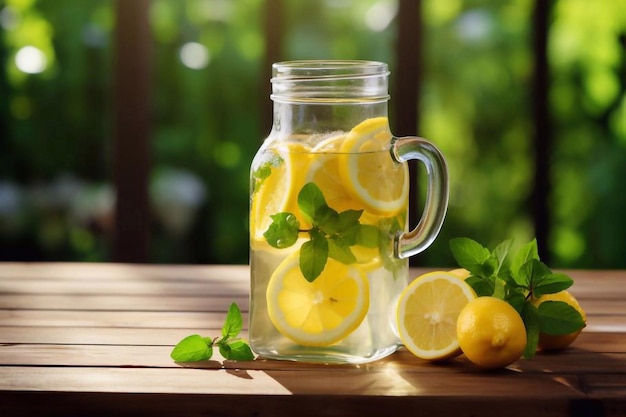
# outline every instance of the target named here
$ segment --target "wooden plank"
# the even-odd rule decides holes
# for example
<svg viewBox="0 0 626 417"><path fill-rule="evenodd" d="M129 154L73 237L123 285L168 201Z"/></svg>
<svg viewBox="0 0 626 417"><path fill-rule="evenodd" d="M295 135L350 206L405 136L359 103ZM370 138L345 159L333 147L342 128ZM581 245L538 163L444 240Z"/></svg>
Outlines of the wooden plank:
<svg viewBox="0 0 626 417"><path fill-rule="evenodd" d="M12 280L33 278L60 279L64 278L68 279L109 280L122 281L138 279L156 279L180 281L184 279L189 280L214 280L223 281L238 280L247 281L249 277L249 267L245 265L154 265L115 263L65 263L61 262L55 263L28 263L2 262L0 270L0 279L7 278Z"/></svg>
<svg viewBox="0 0 626 417"><path fill-rule="evenodd" d="M18 344L14 345L0 345L0 365L25 366L72 366L76 367L85 366L102 367L106 366L113 367L177 367L169 356L173 346L154 346L78 345L57 345L39 344L31 345ZM216 369L222 365L217 361L211 361ZM224 360L216 352L216 360ZM171 342L176 343L173 339Z"/></svg>
<svg viewBox="0 0 626 417"><path fill-rule="evenodd" d="M605 333L601 332L594 332L584 329L583 331L571 346L572 348L598 352L610 352L608 353L626 352L626 334L622 332Z"/></svg>
<svg viewBox="0 0 626 417"><path fill-rule="evenodd" d="M177 367L169 355L177 340L170 340L171 346L97 345L69 345L27 344L0 345L0 365L39 366L152 367ZM383 370L405 372L452 374L479 372L480 370L462 356L445 364L433 364L415 357L405 351L400 351L384 360L361 366L348 365L334 367L267 360L236 362L231 365L240 369L259 370L284 370L288 371L325 369L343 372L357 369L371 371ZM572 374L576 375L593 374L626 374L626 353L601 353L578 350L570 350L557 355L538 354L531 360L520 360L508 367L508 371L518 371L525 374ZM190 367L220 368L224 359L216 349L212 360L186 366Z"/></svg>
<svg viewBox="0 0 626 417"><path fill-rule="evenodd" d="M205 284L207 281L223 283L244 289L249 281L249 267L245 265L235 265L189 266L116 264L62 263L37 263L33 264L19 263L2 263L0 270L0 292L11 293L18 292L18 285L29 279L39 284L43 281L55 281L62 278L71 279L72 283L100 281L113 282L121 281L126 283L132 282L131 286L139 286L139 282L146 284L148 293L154 293L158 289L175 292L176 283L182 285L194 282ZM622 285L626 275L623 271L612 271L563 270L574 279L575 285L569 290L579 299L598 299L621 300L626 299L626 286ZM410 277L416 277L423 273L438 268L411 268ZM22 289L31 293L43 293L45 290L37 291L36 286L26 286ZM150 289L148 283L156 283L162 279L167 286L155 285L156 289ZM113 284L93 284L106 286L110 289ZM98 291L97 287L92 291Z"/></svg>
<svg viewBox="0 0 626 417"><path fill-rule="evenodd" d="M117 345L155 346L164 345L171 346L188 335L197 333L208 336L214 334L219 334L221 327L215 327L211 328L207 326L195 328L168 329L164 328L130 328L66 327L6 327L0 327L0 344L58 344ZM243 331L240 336L247 339L247 332Z"/></svg>
<svg viewBox="0 0 626 417"><path fill-rule="evenodd" d="M151 328L208 328L221 327L225 316L225 312L188 312L138 311L83 311L79 313L75 311L57 310L40 311L36 310L0 310L0 326L22 326L37 327L41 326L48 327L53 326L76 327L107 327L122 328L126 327ZM589 316L585 331L614 332L626 333L626 323L623 316ZM243 312L244 324L248 321L247 313Z"/></svg>
<svg viewBox="0 0 626 417"><path fill-rule="evenodd" d="M326 397L345 396L439 396L444 395L448 398L505 396L511 399L584 398L576 387L555 380L555 375L525 375L514 372L490 373L463 373L451 378L449 374L408 372L394 372L387 370L337 370L328 368L292 371L274 370L263 371L226 369L154 368L51 367L7 367L0 367L0 390L19 391L37 390L41 391L157 393L185 393L267 395L322 395ZM511 390L513 384L517 389Z"/></svg>
<svg viewBox="0 0 626 417"><path fill-rule="evenodd" d="M78 313L74 311L42 311L20 310L0 310L0 326L6 326L49 327L53 326L70 328L75 327L131 328L185 328L189 329L200 328L221 328L227 312L165 312L152 311L146 312L128 311L87 311ZM248 319L247 314L243 313L244 325L247 326Z"/></svg>
<svg viewBox="0 0 626 417"><path fill-rule="evenodd" d="M234 372L223 370L215 370L180 368L173 369L139 368L41 367L7 367L0 367L0 390L17 391L37 391L96 392L160 393L200 393L211 394L246 393L258 395L266 395L289 394L288 390L261 371L248 370L245 375L238 375Z"/></svg>
<svg viewBox="0 0 626 417"><path fill-rule="evenodd" d="M117 310L134 311L227 311L231 303L235 302L242 311L248 311L249 295L226 295L220 296L212 294L203 296L153 296L135 295L131 296L115 295L54 295L20 294L0 295L0 309L13 310L62 310L89 311L106 310L113 311Z"/></svg>
<svg viewBox="0 0 626 417"><path fill-rule="evenodd" d="M189 334L198 333L209 335L220 331L219 327L206 327L173 329L157 328L112 328L78 327L69 328L63 327L17 327L5 326L0 328L0 344L86 344L95 345L99 344L116 345L150 345L154 346L163 345L171 345ZM570 348L591 351L599 353L626 353L626 335L622 333L589 332L585 330L578 338ZM244 331L241 336L246 338L248 334Z"/></svg>
<svg viewBox="0 0 626 417"><path fill-rule="evenodd" d="M623 362L620 367L622 372L608 375L584 375L582 378L582 382L585 392L589 393L591 397L599 398L620 397L626 403L626 376L623 371L626 366Z"/></svg>
<svg viewBox="0 0 626 417"><path fill-rule="evenodd" d="M122 416L153 415L179 417L182 409L186 417L227 416L236 417L265 416L280 417L284 416L315 417L351 417L404 415L409 409L414 415L434 417L478 417L502 417L504 409L507 417L559 417L572 415L589 401L585 399L576 400L561 397L536 399L497 397L486 401L484 397L406 396L335 396L311 395L255 395L173 394L62 392L26 392L0 392L0 402L7 415L32 416L53 416L66 417L69 403L73 415L106 416ZM623 415L623 405L621 414L605 414L609 416Z"/></svg>
<svg viewBox="0 0 626 417"><path fill-rule="evenodd" d="M228 291L234 291L235 295L249 292L249 279L247 267L224 267L218 269L224 272L216 274L205 268L198 268L194 274L190 269L186 274L172 272L170 277L158 275L137 275L133 272L121 273L124 269L93 268L94 275L57 275L53 272L48 275L37 274L33 275L27 274L19 279L14 278L12 274L5 274L0 271L0 293L9 294L99 294L120 294L124 295L137 294L194 295L211 293L224 294ZM581 271L570 274L576 283L570 290L579 300L603 300L620 301L626 299L626 289L623 283L626 275L622 272L603 272L593 273ZM411 276L416 277L422 270L413 270ZM131 271L144 270L141 268L131 268Z"/></svg>
<svg viewBox="0 0 626 417"><path fill-rule="evenodd" d="M249 294L249 281L234 281L222 282L210 280L202 281L182 281L178 282L174 280L158 282L151 282L135 280L120 281L110 280L53 280L42 278L44 279L12 280L0 280L0 293L7 294L36 294L97 295L196 295L242 296Z"/></svg>

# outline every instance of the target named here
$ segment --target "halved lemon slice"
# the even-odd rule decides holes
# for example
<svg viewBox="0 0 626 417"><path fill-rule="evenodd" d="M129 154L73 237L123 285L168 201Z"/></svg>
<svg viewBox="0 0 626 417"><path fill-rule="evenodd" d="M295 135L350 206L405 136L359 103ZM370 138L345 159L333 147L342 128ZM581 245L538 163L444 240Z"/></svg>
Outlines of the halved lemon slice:
<svg viewBox="0 0 626 417"><path fill-rule="evenodd" d="M376 213L386 215L395 215L407 206L409 187L408 168L407 164L400 164L393 161L388 151L392 135L389 130L387 117L379 117L365 120L350 131L343 142L341 149L342 160L339 165L343 182L351 194L370 210Z"/></svg>
<svg viewBox="0 0 626 417"><path fill-rule="evenodd" d="M338 212L341 212L349 209L360 210L366 209L364 205L353 197L344 183L340 174L340 168L341 158L338 153L316 153L312 155L305 182L314 182L320 189L325 198L327 205Z"/></svg>
<svg viewBox="0 0 626 417"><path fill-rule="evenodd" d="M310 156L310 149L307 145L300 143L284 143L272 150L274 156L266 159L260 169L269 170L269 174L265 172L257 187L253 192L251 198L250 228L252 240L257 241L264 241L263 233L267 230L272 221L270 216L282 212L291 212L302 221L297 204L297 196L304 183L305 176L302 172L306 172Z"/></svg>
<svg viewBox="0 0 626 417"><path fill-rule="evenodd" d="M400 295L397 310L397 320L399 335L406 348L419 358L430 360L443 360L456 356L461 353L456 333L457 319L461 310L472 300L476 298L474 291L464 280L449 272L437 271L422 275L414 280Z"/></svg>
<svg viewBox="0 0 626 417"><path fill-rule="evenodd" d="M295 252L284 260L273 273L269 282L266 295L269 317L276 328L286 337L303 346L326 346L331 345L345 338L357 328L366 316L369 306L369 286L366 276L359 268L346 266L332 259L328 259L325 269L313 282L307 281L301 273L299 265L299 252Z"/></svg>

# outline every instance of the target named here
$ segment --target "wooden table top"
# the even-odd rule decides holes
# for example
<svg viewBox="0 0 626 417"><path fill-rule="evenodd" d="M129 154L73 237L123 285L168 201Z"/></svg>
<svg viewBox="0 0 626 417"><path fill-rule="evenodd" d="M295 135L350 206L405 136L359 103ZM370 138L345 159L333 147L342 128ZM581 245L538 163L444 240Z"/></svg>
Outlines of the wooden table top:
<svg viewBox="0 0 626 417"><path fill-rule="evenodd" d="M571 290L588 314L588 325L570 349L558 354L540 354L496 372L482 372L462 356L444 365L419 360L403 349L385 359L365 365L317 365L257 359L249 362L225 361L217 354L201 368L181 367L169 358L172 346L189 334L218 335L230 302L237 302L247 320L249 285L248 266L196 266L42 263L1 263L0 268L0 416L156 415L161 416L391 416L410 411L412 415L437 416L625 416L626 408L626 271L566 271L576 281ZM412 269L412 277L425 271Z"/></svg>

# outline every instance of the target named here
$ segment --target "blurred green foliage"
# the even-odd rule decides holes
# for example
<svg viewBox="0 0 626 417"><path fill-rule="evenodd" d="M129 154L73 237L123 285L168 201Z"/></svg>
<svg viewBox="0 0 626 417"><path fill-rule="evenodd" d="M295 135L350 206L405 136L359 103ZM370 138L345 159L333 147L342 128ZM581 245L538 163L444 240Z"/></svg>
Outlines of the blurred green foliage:
<svg viewBox="0 0 626 417"><path fill-rule="evenodd" d="M0 9L0 260L108 260L114 195L111 185L112 64L115 23L112 0L5 0ZM262 79L265 42L263 30L263 0L152 0L149 18L153 33L152 112L153 171L150 192L153 207L152 262L247 263L248 173L250 162L266 132L261 131L261 110L268 80ZM529 206L533 175L530 79L533 67L531 15L534 1L423 0L424 36L424 71L419 134L434 141L447 157L452 182L449 215L437 242L418 258L421 265L454 265L447 243L451 237L469 236L489 246L512 236L520 245L534 236ZM626 175L626 22L622 0L559 0L554 3L549 42L551 79L550 104L555 141L550 161L552 186L550 252L555 267L626 268L626 194L622 185ZM389 62L393 79L397 2L393 0L307 0L285 3L284 59L367 59Z"/></svg>

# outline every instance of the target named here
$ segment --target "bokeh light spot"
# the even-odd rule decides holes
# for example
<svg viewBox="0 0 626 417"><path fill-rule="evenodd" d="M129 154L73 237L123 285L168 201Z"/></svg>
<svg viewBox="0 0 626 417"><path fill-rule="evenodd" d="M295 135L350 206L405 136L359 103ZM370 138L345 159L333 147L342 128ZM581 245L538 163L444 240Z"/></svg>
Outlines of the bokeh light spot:
<svg viewBox="0 0 626 417"><path fill-rule="evenodd" d="M26 46L19 49L15 57L15 63L19 70L25 73L32 74L42 73L47 67L47 59L44 53L39 49L33 46Z"/></svg>
<svg viewBox="0 0 626 417"><path fill-rule="evenodd" d="M199 43L195 42L188 42L181 47L180 52L180 58L183 64L189 68L199 70L207 67L210 61L210 55L208 49L203 45Z"/></svg>

